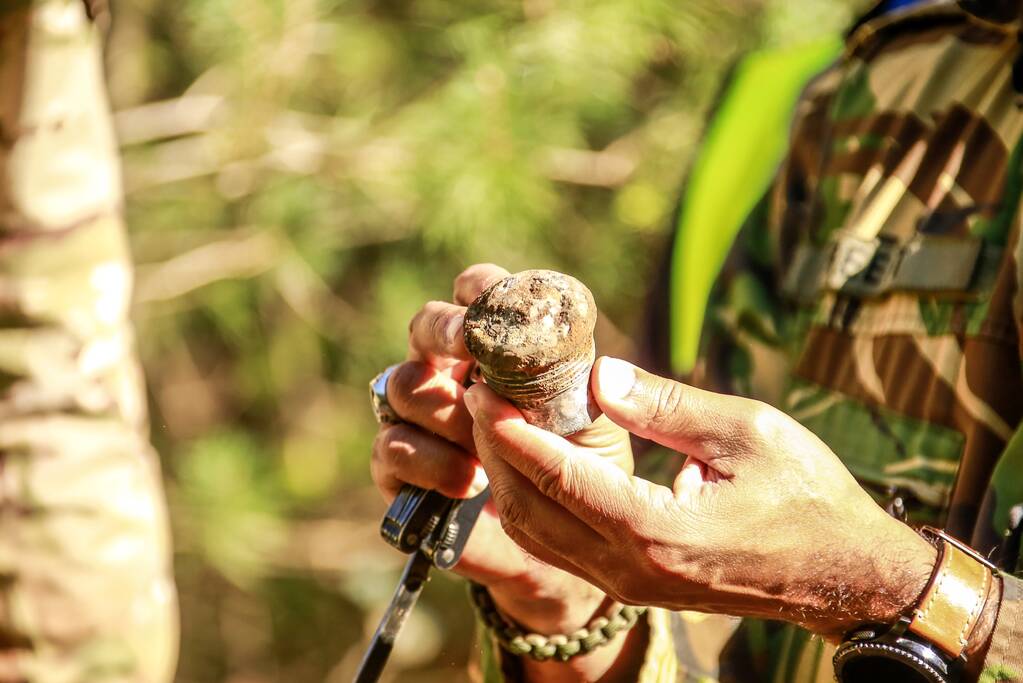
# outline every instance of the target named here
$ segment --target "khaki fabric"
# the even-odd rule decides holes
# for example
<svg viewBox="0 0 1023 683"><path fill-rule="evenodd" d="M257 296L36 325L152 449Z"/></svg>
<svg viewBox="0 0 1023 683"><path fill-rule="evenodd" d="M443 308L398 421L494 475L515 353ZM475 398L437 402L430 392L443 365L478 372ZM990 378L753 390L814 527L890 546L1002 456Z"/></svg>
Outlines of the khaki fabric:
<svg viewBox="0 0 1023 683"><path fill-rule="evenodd" d="M784 410L825 441L881 506L903 500L910 522L941 526L985 555L1000 556L1013 507L1023 502L1023 243L1020 238L1023 165L1023 95L1014 88L1014 65L1020 54L1018 2L984 3L983 19L953 2L932 2L865 22L850 33L843 57L808 86L796 111L789 154L768 194L741 231L714 289L693 382L714 390L757 398ZM676 672L657 681L810 683L833 680L830 645L788 624L680 615L672 620ZM1018 558L1009 558L999 619L985 665L984 681L1023 681L1023 649L1018 642L1022 608ZM678 459L655 454L639 465L652 479L673 477Z"/></svg>
<svg viewBox="0 0 1023 683"><path fill-rule="evenodd" d="M42 0L7 3L0 10L0 623L0 682L79 683L160 683L172 679L176 653L177 617L175 590L170 575L169 531L157 459L148 442L145 397L128 317L132 272L121 210L121 178L102 73L99 29L89 20L82 0Z"/></svg>

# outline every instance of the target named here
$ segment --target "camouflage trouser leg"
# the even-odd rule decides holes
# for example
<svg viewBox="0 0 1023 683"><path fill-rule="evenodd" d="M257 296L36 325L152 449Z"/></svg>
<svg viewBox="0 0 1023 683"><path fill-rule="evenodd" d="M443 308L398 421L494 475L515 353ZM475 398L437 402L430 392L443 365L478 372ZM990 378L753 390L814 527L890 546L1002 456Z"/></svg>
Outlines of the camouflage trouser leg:
<svg viewBox="0 0 1023 683"><path fill-rule="evenodd" d="M128 316L132 273L121 214L120 172L103 82L98 31L87 17L81 0L4 1L0 6L0 682L26 681L50 683L107 682L160 683L172 679L177 643L177 610L170 570L169 534L157 460L147 441L145 399Z"/></svg>

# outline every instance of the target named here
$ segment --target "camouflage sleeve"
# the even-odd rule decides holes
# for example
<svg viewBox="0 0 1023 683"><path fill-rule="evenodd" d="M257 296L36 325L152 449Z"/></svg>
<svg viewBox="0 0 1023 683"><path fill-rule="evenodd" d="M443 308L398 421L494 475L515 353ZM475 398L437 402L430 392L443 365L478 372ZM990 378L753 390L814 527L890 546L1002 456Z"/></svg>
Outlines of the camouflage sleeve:
<svg viewBox="0 0 1023 683"><path fill-rule="evenodd" d="M1019 646L1023 638L1023 579L1010 572L1023 570L1023 559L1020 555L1018 536L1022 530L1017 518L1014 538L1011 510L1023 503L1023 427L1019 427L1009 442L993 474L991 489L988 494L989 502L998 501L993 506L987 505L983 508L992 512L988 519L997 528L1006 529L1000 560L1003 567L1008 567L1002 574L1002 594L995 626L982 669L980 683L993 683L1007 681L1023 683L1023 649Z"/></svg>
<svg viewBox="0 0 1023 683"><path fill-rule="evenodd" d="M1023 635L1023 579L1006 571L1002 575L1002 596L996 623L984 664L980 683L994 683L998 681L1011 681L1023 683L1023 649L1019 646ZM1017 518L1013 534L1011 510L1023 503L1023 427L1020 427L1010 441L994 472L989 498L997 500L993 513L994 528L1006 528L1006 542L1003 547L1012 549L1015 557L1002 557L1002 564L1011 566L1014 562L1016 572L1023 570L1023 557L1019 555L1018 536L1023 530Z"/></svg>
<svg viewBox="0 0 1023 683"><path fill-rule="evenodd" d="M982 537L987 533L994 532L1003 539L998 558L1004 570L1002 576L1002 595L996 622L980 679L981 683L993 683L997 681L1023 682L1023 578L1023 555L1019 538L1023 532L1023 429L1022 423L1009 440L994 469L978 525L988 525L987 529L978 528L974 537ZM1023 365L1023 207L1017 207L1017 217L1007 244L1007 257L1003 272L1012 299L1011 308L1019 341L1019 356Z"/></svg>
<svg viewBox="0 0 1023 683"><path fill-rule="evenodd" d="M177 613L170 571L169 534L157 460L148 442L145 399L128 317L132 273L121 211L120 173L102 73L99 29L89 20L83 0L39 0L3 3L0 14L0 388L0 681L159 683L171 680L176 655Z"/></svg>
<svg viewBox="0 0 1023 683"><path fill-rule="evenodd" d="M1002 574L1002 593L995 627L982 669L980 683L991 683L1010 681L1023 683L1023 649L1019 646L1023 637L1023 579L1005 570ZM1023 428L1019 428L1010 441L995 471L989 498L1001 497L1001 504L994 507L992 522L999 528L1012 528L1010 509L1023 503L1023 479L1020 475L1023 470ZM1023 558L1019 557L1018 536L1020 531L1017 519L1017 542L1011 542L1013 535L1011 531L1006 533L1003 550L1010 549L1015 557L1007 557L1002 553L1001 562L1003 566L1013 567L1017 572L1023 569Z"/></svg>
<svg viewBox="0 0 1023 683"><path fill-rule="evenodd" d="M1019 645L1023 637L1023 581L1014 576L1004 575L1001 602L991 644L984 662L980 683L992 683L1009 681L1016 682L1023 681L1023 654Z"/></svg>

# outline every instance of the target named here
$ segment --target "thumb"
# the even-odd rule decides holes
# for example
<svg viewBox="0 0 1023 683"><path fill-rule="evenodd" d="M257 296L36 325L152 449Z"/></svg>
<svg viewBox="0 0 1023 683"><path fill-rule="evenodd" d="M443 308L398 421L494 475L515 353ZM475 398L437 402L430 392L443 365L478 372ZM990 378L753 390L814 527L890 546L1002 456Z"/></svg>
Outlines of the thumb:
<svg viewBox="0 0 1023 683"><path fill-rule="evenodd" d="M706 460L728 455L741 427L741 399L713 393L649 373L625 361L603 356L595 364L592 377L593 394L600 407L611 420L633 433L677 451Z"/></svg>

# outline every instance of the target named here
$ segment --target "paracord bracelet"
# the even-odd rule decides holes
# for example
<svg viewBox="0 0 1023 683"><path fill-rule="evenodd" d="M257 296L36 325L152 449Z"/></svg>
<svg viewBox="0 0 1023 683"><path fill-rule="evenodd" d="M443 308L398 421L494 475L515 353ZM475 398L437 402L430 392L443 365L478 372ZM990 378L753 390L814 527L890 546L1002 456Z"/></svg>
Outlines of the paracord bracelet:
<svg viewBox="0 0 1023 683"><path fill-rule="evenodd" d="M502 648L515 655L527 657L539 661L554 659L565 661L577 655L585 654L613 640L616 635L634 627L647 608L621 605L608 616L595 617L587 626L571 634L543 635L525 632L499 612L486 588L474 582L469 583L470 598L480 617Z"/></svg>

